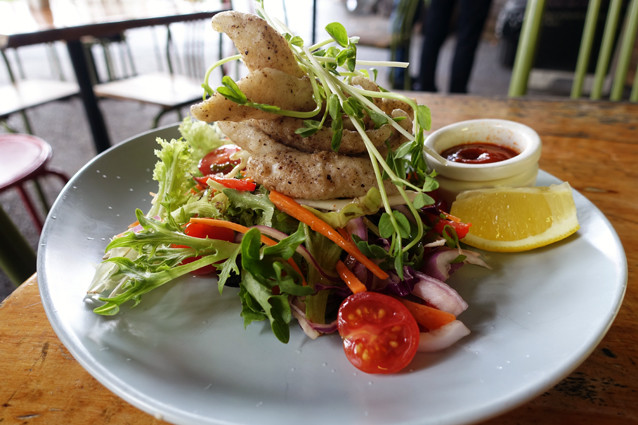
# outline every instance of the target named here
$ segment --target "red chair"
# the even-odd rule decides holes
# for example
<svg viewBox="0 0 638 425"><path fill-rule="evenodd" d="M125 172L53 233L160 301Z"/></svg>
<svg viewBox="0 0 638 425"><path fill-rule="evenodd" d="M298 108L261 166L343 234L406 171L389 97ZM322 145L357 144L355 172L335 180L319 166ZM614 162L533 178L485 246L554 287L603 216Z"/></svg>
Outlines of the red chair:
<svg viewBox="0 0 638 425"><path fill-rule="evenodd" d="M38 229L42 229L43 221L25 185L29 181L33 182L45 215L48 213L49 207L48 203L38 179L42 177L53 176L57 178L65 184L69 179L65 174L48 168L48 163L52 155L52 147L40 137L24 134L0 134L0 192L14 188L18 191L27 211Z"/></svg>

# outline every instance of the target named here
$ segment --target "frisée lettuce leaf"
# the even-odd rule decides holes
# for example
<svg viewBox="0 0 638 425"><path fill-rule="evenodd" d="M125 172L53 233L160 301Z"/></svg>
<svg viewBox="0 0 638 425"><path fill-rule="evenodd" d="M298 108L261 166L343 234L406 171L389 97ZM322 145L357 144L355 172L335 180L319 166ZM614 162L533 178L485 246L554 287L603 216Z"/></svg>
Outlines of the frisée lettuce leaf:
<svg viewBox="0 0 638 425"><path fill-rule="evenodd" d="M157 141L161 148L156 150L155 153L159 160L156 165L153 172L153 179L158 182L158 191L152 201L152 206L146 215L152 217L158 216L164 219L171 210L186 203L191 196L190 189L195 185L193 180L189 177L196 171L197 162L191 152L190 146L187 141L174 139L169 142L158 137Z"/></svg>
<svg viewBox="0 0 638 425"><path fill-rule="evenodd" d="M129 231L111 241L107 247L107 252L119 248L127 248L136 252L137 256L114 256L105 260L104 265L115 264L108 276L103 276L106 281L119 282L118 288L107 295L97 299L105 303L93 310L96 314L113 315L118 313L121 305L131 300L134 306L140 302L141 296L175 279L208 265L220 262L230 257L236 249L237 244L221 240L191 237L179 231L174 220L163 222L147 217L138 209L136 215L142 229L138 231ZM182 260L196 255L202 257L185 265Z"/></svg>
<svg viewBox="0 0 638 425"><path fill-rule="evenodd" d="M191 117L187 117L179 124L179 130L184 139L189 142L192 150L192 155L196 158L201 158L211 151L230 142L221 132L216 125L212 125L202 121L195 120Z"/></svg>

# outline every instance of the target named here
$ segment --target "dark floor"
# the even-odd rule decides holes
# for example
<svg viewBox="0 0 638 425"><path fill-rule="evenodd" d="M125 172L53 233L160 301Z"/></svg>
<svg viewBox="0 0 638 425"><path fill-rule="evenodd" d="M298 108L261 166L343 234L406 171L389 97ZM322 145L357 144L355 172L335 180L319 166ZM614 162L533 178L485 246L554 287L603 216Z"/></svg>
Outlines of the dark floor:
<svg viewBox="0 0 638 425"><path fill-rule="evenodd" d="M56 102L31 109L28 113L35 134L47 140L55 150L51 165L71 176L95 156L90 134L79 98L73 98L66 101ZM117 143L149 129L153 115L158 112L158 108L125 101L103 100L99 102L112 140ZM506 96L509 83L510 71L498 64L498 47L493 38L488 36L481 44L477 52L476 62L469 88L472 94L491 96ZM388 28L387 18L371 16L357 16L346 13L341 0L321 0L319 4L319 28L323 28L327 23L337 20L344 23L351 35L356 35L357 27L368 31L376 25L381 33ZM38 248L39 235L24 212L20 199L13 190L0 194L0 203L7 213L11 216L34 250ZM152 34L143 30L138 30L128 35L138 66L138 71L153 70L156 63L148 46L152 41ZM50 73L43 46L23 48L20 55L27 75L37 77ZM308 0L286 2L288 16L303 16L304 19L290 19L291 27L303 37L309 38ZM439 78L439 87L446 87L446 72L450 60L453 43L452 37L445 45L440 61ZM361 47L358 54L359 59L389 59L387 50ZM6 297L15 287L4 274L0 272L0 299ZM66 59L66 52L61 44L55 48L61 57L64 72L71 77L70 67ZM56 182L45 182L46 191L53 200L61 188ZM23 129L21 119L17 114L8 120L9 125ZM418 55L419 40L416 36L412 58L413 64ZM176 115L164 117L163 125L178 121ZM0 72L0 84L7 83L6 75ZM386 85L387 73L381 72L381 83ZM301 26L301 30L294 27L293 22Z"/></svg>

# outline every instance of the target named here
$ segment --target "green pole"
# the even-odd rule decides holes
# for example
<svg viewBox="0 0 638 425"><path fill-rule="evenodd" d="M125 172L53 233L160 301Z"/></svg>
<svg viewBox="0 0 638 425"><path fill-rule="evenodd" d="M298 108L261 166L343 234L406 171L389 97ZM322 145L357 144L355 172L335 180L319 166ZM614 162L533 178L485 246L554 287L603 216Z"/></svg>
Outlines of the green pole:
<svg viewBox="0 0 638 425"><path fill-rule="evenodd" d="M508 95L511 97L518 97L526 94L529 75L531 71L535 54L545 6L545 0L529 0L526 7L521 33L517 49Z"/></svg>

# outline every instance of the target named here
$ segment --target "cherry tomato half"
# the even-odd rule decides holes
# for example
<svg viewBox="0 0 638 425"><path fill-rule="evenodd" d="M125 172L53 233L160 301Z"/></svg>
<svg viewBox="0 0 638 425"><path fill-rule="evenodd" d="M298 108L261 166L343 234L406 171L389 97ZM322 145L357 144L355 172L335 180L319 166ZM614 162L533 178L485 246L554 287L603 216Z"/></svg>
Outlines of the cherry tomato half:
<svg viewBox="0 0 638 425"><path fill-rule="evenodd" d="M230 229L220 227L216 227L200 223L188 223L183 230L185 234L193 237L214 239L232 242L234 239L234 232ZM196 275L205 275L210 274L216 271L216 267L212 265L208 265L194 271L192 273ZM193 257L189 257L183 260L181 264L186 264L201 258L200 256L195 256ZM186 247L188 246L174 245L174 247Z"/></svg>
<svg viewBox="0 0 638 425"><path fill-rule="evenodd" d="M455 231L459 239L463 239L469 231L471 224L462 222L460 219L447 213L443 212L438 216L432 214L428 214L430 221L431 221L433 230L442 236L446 226L452 227Z"/></svg>
<svg viewBox="0 0 638 425"><path fill-rule="evenodd" d="M231 171L235 165L239 164L240 160L231 160L231 156L242 149L238 146L230 144L228 145L224 145L210 152L201 159L198 165L200 172L204 175L223 173L227 173Z"/></svg>
<svg viewBox="0 0 638 425"><path fill-rule="evenodd" d="M341 335L346 356L355 367L366 373L388 374L398 372L410 363L415 356L419 343L420 332L417 322L404 305L399 301L389 296L374 292L361 292L349 296L342 303L339 309L337 321L339 334Z"/></svg>

